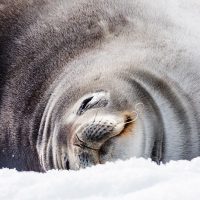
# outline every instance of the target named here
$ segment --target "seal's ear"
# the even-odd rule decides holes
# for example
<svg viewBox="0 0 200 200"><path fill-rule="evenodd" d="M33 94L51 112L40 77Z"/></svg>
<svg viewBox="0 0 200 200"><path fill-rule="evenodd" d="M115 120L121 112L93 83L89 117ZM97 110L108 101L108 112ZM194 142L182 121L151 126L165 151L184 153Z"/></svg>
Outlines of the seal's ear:
<svg viewBox="0 0 200 200"><path fill-rule="evenodd" d="M82 114L89 109L96 108L104 107L108 104L109 100L109 93L107 92L102 91L100 92L93 93L83 96L85 97L81 98L81 102L79 108L77 112L77 115L81 115Z"/></svg>

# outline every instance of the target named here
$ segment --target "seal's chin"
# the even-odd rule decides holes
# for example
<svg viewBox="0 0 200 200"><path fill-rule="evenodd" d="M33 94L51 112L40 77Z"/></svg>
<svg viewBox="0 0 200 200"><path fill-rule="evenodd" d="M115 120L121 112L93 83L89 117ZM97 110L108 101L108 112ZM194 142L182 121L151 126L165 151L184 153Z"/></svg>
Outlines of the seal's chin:
<svg viewBox="0 0 200 200"><path fill-rule="evenodd" d="M104 163L112 160L112 153L108 152L112 152L115 138L119 140L133 133L135 121L134 118L133 113L126 112L119 116L109 115L102 116L91 121L87 119L87 122L80 125L76 128L73 146L73 159L71 159L70 168L75 169L83 168L94 165ZM105 158L105 154L110 155ZM118 158L120 160L120 154ZM120 148L124 148L123 146Z"/></svg>

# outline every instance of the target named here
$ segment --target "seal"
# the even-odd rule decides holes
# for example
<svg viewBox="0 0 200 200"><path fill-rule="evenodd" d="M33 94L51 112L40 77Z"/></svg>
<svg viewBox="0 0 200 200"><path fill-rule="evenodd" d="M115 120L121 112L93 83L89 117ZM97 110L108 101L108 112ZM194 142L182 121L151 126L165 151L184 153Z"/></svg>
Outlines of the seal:
<svg viewBox="0 0 200 200"><path fill-rule="evenodd" d="M189 160L200 155L200 59L200 40L199 15L200 5L197 0L191 0L187 7L179 0L179 4L162 0L153 1L145 0L128 0L124 1L104 0L99 1L89 0L61 0L57 1L43 0L0 0L0 7L0 153L0 167L15 168L20 171L27 170L42 172L52 169L78 169L119 159L125 160L134 157L150 158L157 163L173 160L185 159ZM184 23L181 19L187 19Z"/></svg>

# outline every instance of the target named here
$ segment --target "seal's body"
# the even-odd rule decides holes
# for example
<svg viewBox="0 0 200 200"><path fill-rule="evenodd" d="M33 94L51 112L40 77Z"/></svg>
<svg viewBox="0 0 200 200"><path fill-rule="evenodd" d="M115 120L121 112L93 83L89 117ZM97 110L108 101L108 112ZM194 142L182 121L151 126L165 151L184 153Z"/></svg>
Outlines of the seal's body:
<svg viewBox="0 0 200 200"><path fill-rule="evenodd" d="M43 0L0 0L0 7L0 153L0 167L6 167L24 170L45 171L51 169L75 169L118 159L126 159L134 156L139 157L151 158L158 163L181 159L191 159L200 155L200 36L199 19L200 3L194 0L187 4L182 0L167 2L163 0L151 1L147 0L105 1L79 1L61 0L57 1Z"/></svg>

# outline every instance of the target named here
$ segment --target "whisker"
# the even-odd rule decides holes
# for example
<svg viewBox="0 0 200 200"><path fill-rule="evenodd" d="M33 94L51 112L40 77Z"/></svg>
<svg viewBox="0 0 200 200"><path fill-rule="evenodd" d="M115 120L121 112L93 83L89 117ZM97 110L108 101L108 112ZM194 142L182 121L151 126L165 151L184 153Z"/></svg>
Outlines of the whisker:
<svg viewBox="0 0 200 200"><path fill-rule="evenodd" d="M94 123L96 119L97 113L98 115L98 109L97 112L95 114L94 119L92 123Z"/></svg>
<svg viewBox="0 0 200 200"><path fill-rule="evenodd" d="M138 102L140 103L135 104L135 109L136 111L140 111L142 109L140 108L141 106L143 111L144 107L144 104L142 102ZM139 107L139 108L138 109L138 107Z"/></svg>
<svg viewBox="0 0 200 200"><path fill-rule="evenodd" d="M137 120L139 115L137 111L133 111L130 113L136 113L136 117L133 119L129 121L124 122L120 122L115 125L114 128L118 125L120 124L124 124L123 125L131 123L136 121Z"/></svg>
<svg viewBox="0 0 200 200"><path fill-rule="evenodd" d="M80 147L81 148L85 148L83 147L96 151L100 149L93 148L86 145L85 142L80 139L76 133L76 137L77 139L80 143L81 144L74 143L74 145Z"/></svg>
<svg viewBox="0 0 200 200"><path fill-rule="evenodd" d="M138 119L139 115L137 111L141 110L137 107L142 106L142 108L144 108L144 104L140 102L136 104L135 106L135 110L131 111L131 113L135 113L136 115L134 119L124 122L120 122L115 125L114 128L118 125L120 124L124 124L122 125L128 124L134 122ZM92 123L94 123L96 119L98 113L98 109L97 112L95 114L94 119ZM102 121L103 117L102 118L99 122L100 123Z"/></svg>

